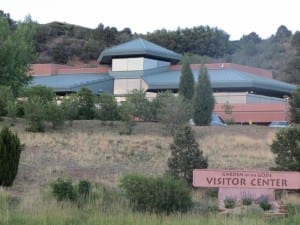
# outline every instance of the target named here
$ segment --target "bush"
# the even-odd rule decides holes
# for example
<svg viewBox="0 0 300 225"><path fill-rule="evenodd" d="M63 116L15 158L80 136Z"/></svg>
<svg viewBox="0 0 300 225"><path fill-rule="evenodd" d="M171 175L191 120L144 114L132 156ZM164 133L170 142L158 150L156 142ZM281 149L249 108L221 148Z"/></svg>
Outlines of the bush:
<svg viewBox="0 0 300 225"><path fill-rule="evenodd" d="M252 203L252 199L249 197L244 197L246 198L242 198L242 204L245 205L251 205Z"/></svg>
<svg viewBox="0 0 300 225"><path fill-rule="evenodd" d="M13 101L14 100L13 93L10 87L5 86L1 85L0 86L0 117L3 116L5 116L7 113L7 105L9 101Z"/></svg>
<svg viewBox="0 0 300 225"><path fill-rule="evenodd" d="M225 208L229 209L233 209L234 208L236 204L236 200L233 198L228 197L228 199L227 197L224 201L224 204Z"/></svg>
<svg viewBox="0 0 300 225"><path fill-rule="evenodd" d="M58 178L55 182L51 184L52 189L52 193L56 199L57 201L61 201L66 200L73 201L76 199L76 195L75 190L71 181L72 180L68 180L66 181L60 178Z"/></svg>
<svg viewBox="0 0 300 225"><path fill-rule="evenodd" d="M81 119L85 119L89 120L94 118L95 110L94 101L94 97L95 97L91 90L87 88L81 88L78 93L79 107L78 111L80 120Z"/></svg>
<svg viewBox="0 0 300 225"><path fill-rule="evenodd" d="M57 105L57 103L52 101L53 102L48 102L45 107L46 107L46 120L52 124L52 128L55 129L64 125L65 118L64 116L64 112L61 106Z"/></svg>
<svg viewBox="0 0 300 225"><path fill-rule="evenodd" d="M273 142L271 146L271 151L276 155L275 160L275 161L278 166L276 169L285 170L300 171L300 147L299 143L300 139L300 127L291 127L293 128L282 129L276 134L276 138Z"/></svg>
<svg viewBox="0 0 300 225"><path fill-rule="evenodd" d="M73 95L66 96L66 98L64 98L61 105L63 110L65 119L69 121L70 126L72 126L73 121L79 117L79 100L77 96L73 94Z"/></svg>
<svg viewBox="0 0 300 225"><path fill-rule="evenodd" d="M78 195L83 197L85 199L90 195L91 189L91 184L90 182L85 180L81 180L78 185Z"/></svg>
<svg viewBox="0 0 300 225"><path fill-rule="evenodd" d="M121 188L123 188L131 206L134 210L151 212L160 213L167 213L167 214L178 211L181 212L186 212L192 205L190 190L186 184L183 180L175 180L169 177L146 177L141 175L135 174L130 174L124 176L121 180Z"/></svg>
<svg viewBox="0 0 300 225"><path fill-rule="evenodd" d="M17 174L18 170L19 161L21 152L23 146L21 144L19 139L17 135L12 133L9 129L8 127L3 127L0 133L0 186L11 186Z"/></svg>
<svg viewBox="0 0 300 225"><path fill-rule="evenodd" d="M270 210L272 206L269 202L267 197L262 197L259 201L258 199L258 203L261 208L265 211L266 211Z"/></svg>
<svg viewBox="0 0 300 225"><path fill-rule="evenodd" d="M32 97L34 98L28 100L24 105L25 113L25 117L29 123L29 128L28 126L27 131L36 132L44 132L45 130L45 117L46 119L45 110L45 105L43 105L42 100L38 97Z"/></svg>
<svg viewBox="0 0 300 225"><path fill-rule="evenodd" d="M52 193L56 200L60 202L65 200L75 202L77 203L78 207L85 203L86 201L89 197L91 193L91 184L89 181L83 180L79 181L78 185L74 185L71 180L64 180L60 178L59 177L56 181L51 184Z"/></svg>

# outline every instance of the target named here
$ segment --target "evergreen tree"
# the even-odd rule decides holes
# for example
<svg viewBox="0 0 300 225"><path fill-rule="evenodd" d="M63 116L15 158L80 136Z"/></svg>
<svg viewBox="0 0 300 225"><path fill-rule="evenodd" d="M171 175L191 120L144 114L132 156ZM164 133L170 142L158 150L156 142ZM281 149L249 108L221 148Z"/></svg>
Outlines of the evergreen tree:
<svg viewBox="0 0 300 225"><path fill-rule="evenodd" d="M3 127L0 133L0 186L11 186L17 174L21 150L22 150L22 146L19 139L17 135L12 133L9 129L8 127Z"/></svg>
<svg viewBox="0 0 300 225"><path fill-rule="evenodd" d="M290 118L291 122L298 124L300 123L300 88L297 89L297 90L292 93L291 98L289 102L290 106Z"/></svg>
<svg viewBox="0 0 300 225"><path fill-rule="evenodd" d="M208 75L207 68L203 65L201 65L198 81L197 86L196 84L195 94L193 98L193 118L196 125L208 125L211 121L211 117L214 107L215 102L211 85Z"/></svg>
<svg viewBox="0 0 300 225"><path fill-rule="evenodd" d="M276 155L275 160L275 161L278 166L278 167L274 169L283 170L289 170L296 171L300 172L300 128L298 127L291 127L293 128L282 129L276 134L276 138L273 142L271 146L271 151Z"/></svg>
<svg viewBox="0 0 300 225"><path fill-rule="evenodd" d="M190 67L189 61L186 59L184 59L181 71L181 74L179 86L179 94L188 100L192 100L194 93L194 87L195 83L194 78L192 71Z"/></svg>
<svg viewBox="0 0 300 225"><path fill-rule="evenodd" d="M174 178L183 178L190 184L192 184L193 169L203 169L208 167L207 158L203 156L203 153L195 139L194 134L190 126L185 125L181 130L180 128L174 138L173 142L170 146L171 152L171 156L168 160L169 171Z"/></svg>

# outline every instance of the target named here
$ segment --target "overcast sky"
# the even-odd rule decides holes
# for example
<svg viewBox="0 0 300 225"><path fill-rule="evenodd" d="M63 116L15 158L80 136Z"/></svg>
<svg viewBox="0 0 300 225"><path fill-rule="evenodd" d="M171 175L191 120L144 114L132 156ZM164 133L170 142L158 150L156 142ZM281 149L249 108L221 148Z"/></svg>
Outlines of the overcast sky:
<svg viewBox="0 0 300 225"><path fill-rule="evenodd" d="M26 15L30 14L33 20L43 24L54 21L65 22L91 28L96 28L101 22L106 26L115 27L120 30L126 27L130 28L132 32L141 33L153 32L158 29L176 30L178 27L183 28L204 25L221 29L230 35L230 40L236 40L241 38L244 34L248 34L253 31L261 37L265 39L276 33L277 28L281 25L284 25L293 32L300 30L299 0L202 0L107 0L19 0L0 0L0 10L10 14L12 19L17 20L23 20Z"/></svg>

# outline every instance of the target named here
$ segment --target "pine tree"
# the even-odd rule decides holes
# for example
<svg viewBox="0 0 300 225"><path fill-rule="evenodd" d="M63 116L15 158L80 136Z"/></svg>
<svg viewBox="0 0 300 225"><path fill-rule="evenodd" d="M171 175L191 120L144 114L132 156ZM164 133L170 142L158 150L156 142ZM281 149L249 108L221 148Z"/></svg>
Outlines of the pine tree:
<svg viewBox="0 0 300 225"><path fill-rule="evenodd" d="M171 156L168 160L169 173L176 178L183 178L190 184L192 184L193 169L203 169L208 167L207 158L203 156L203 153L195 139L194 134L190 126L185 126L178 131L174 138L173 142L170 146L171 152Z"/></svg>
<svg viewBox="0 0 300 225"><path fill-rule="evenodd" d="M21 150L22 150L22 146L19 139L17 135L12 133L9 129L8 127L3 127L0 133L0 186L11 186L17 174Z"/></svg>
<svg viewBox="0 0 300 225"><path fill-rule="evenodd" d="M192 100L194 93L194 87L195 83L194 78L192 71L190 67L189 61L186 59L184 59L181 71L181 74L179 86L179 94L188 100Z"/></svg>
<svg viewBox="0 0 300 225"><path fill-rule="evenodd" d="M299 88L293 92L291 98L289 102L290 106L290 118L291 122L298 124L300 123L300 88Z"/></svg>
<svg viewBox="0 0 300 225"><path fill-rule="evenodd" d="M214 107L215 102L211 85L208 75L207 68L203 65L201 65L198 81L197 86L196 84L195 94L193 98L193 118L196 125L208 125L211 121L211 117Z"/></svg>

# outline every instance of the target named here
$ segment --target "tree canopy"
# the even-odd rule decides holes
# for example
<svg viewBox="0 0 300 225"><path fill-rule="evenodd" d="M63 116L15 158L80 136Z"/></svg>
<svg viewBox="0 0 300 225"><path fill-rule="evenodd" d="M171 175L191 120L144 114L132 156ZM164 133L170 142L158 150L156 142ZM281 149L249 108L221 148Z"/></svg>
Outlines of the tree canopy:
<svg viewBox="0 0 300 225"><path fill-rule="evenodd" d="M33 38L35 27L29 16L23 23L18 23L14 30L9 19L4 16L0 16L0 85L10 86L14 94L16 95L21 87L29 82L31 78L27 74L30 67L30 63L32 63L35 57L33 41L32 36Z"/></svg>

